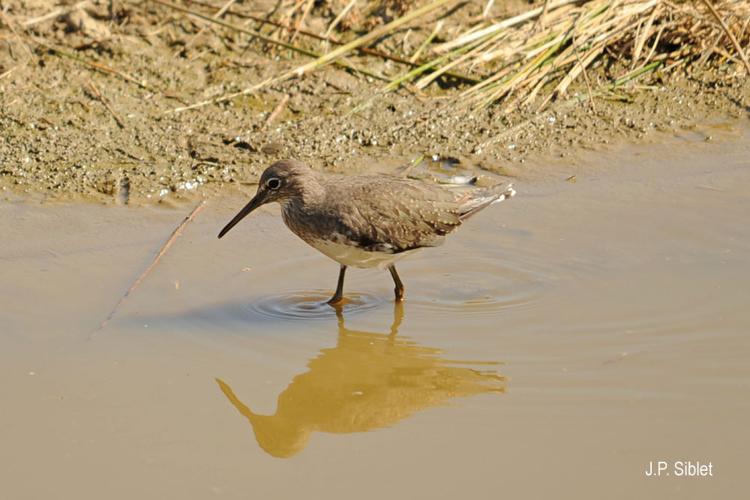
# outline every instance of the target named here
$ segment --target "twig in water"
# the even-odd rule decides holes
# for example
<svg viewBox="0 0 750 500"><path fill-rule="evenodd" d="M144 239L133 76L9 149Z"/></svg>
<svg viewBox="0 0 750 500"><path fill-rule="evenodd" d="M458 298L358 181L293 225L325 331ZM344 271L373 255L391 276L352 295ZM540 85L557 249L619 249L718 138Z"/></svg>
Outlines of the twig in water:
<svg viewBox="0 0 750 500"><path fill-rule="evenodd" d="M129 295L133 293L156 266L160 260L166 253L183 231L186 225L193 220L204 207L206 202L203 201L193 209L193 210L174 230L168 240L164 243L151 263L148 267L134 282L117 303L107 317L93 333L95 334L103 329L114 316L121 305Z"/></svg>
<svg viewBox="0 0 750 500"><path fill-rule="evenodd" d="M110 105L93 82L89 82L89 87L95 96L104 106L110 113L113 117L120 128L125 128L124 122L122 120L119 116Z"/></svg>

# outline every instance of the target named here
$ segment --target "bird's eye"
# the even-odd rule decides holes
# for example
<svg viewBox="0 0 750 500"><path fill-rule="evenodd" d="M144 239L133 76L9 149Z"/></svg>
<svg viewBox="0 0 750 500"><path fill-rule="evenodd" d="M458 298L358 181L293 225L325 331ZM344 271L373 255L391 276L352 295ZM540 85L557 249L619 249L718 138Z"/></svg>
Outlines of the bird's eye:
<svg viewBox="0 0 750 500"><path fill-rule="evenodd" d="M278 189L281 185L281 180L278 178L271 178L266 182L266 186L270 189L274 190Z"/></svg>

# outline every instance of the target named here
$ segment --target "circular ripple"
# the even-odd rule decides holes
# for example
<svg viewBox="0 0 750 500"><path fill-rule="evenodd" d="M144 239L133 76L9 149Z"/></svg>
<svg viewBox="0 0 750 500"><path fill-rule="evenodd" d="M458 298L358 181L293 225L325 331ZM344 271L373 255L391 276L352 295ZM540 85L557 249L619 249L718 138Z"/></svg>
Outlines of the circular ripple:
<svg viewBox="0 0 750 500"><path fill-rule="evenodd" d="M306 320L310 319L336 317L336 309L325 302L330 299L330 292L316 291L305 291L277 295L267 296L251 304L251 309L261 315L275 318L288 319L301 319ZM343 302L340 307L345 314L352 314L372 309L384 303L385 299L372 294L362 293L347 293Z"/></svg>
<svg viewBox="0 0 750 500"><path fill-rule="evenodd" d="M421 293L410 302L431 310L449 312L490 313L504 309L522 307L532 304L540 298L550 278L538 270L523 269L517 266L512 268L484 263L464 264L461 272L451 273L443 273L442 279L436 281L437 287L433 286L431 296Z"/></svg>

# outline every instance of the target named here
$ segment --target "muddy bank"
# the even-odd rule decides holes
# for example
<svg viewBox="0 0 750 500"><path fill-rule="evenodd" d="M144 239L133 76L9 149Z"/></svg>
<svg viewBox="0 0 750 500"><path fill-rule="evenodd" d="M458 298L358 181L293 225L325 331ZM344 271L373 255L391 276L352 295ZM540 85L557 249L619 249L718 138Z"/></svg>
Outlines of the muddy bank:
<svg viewBox="0 0 750 500"><path fill-rule="evenodd" d="M422 155L439 154L461 158L468 167L509 175L542 168L550 159L623 139L638 140L653 138L655 132L676 132L712 118L747 118L750 100L750 84L743 78L725 80L716 72L664 75L624 90L617 100L596 99L596 108L573 101L555 103L541 115L527 109L503 114L496 107L472 113L455 106L437 84L427 89L424 96L406 89L377 98L371 107L353 114L349 112L383 87L381 83L331 66L259 93L192 111L169 113L177 107L239 90L300 63L291 53L272 49L244 35L209 27L153 3L122 4L113 22L108 18L105 2L94 3L87 23L54 17L23 28L23 23L49 12L48 2L9 2L5 17L16 24L14 31L3 25L0 49L0 190L135 204L178 199L254 182L262 168L278 158L294 157L324 169L351 172L374 169L388 170ZM400 70L393 63L381 62L376 69L391 77ZM263 13L269 6L262 3L248 8L248 12Z"/></svg>

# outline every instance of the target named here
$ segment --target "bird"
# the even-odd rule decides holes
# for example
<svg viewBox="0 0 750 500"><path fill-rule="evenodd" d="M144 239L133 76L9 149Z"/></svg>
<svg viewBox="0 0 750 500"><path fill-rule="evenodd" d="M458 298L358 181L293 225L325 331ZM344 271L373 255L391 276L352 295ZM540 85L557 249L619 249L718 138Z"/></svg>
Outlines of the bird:
<svg viewBox="0 0 750 500"><path fill-rule="evenodd" d="M396 262L422 248L438 246L466 220L490 205L513 197L516 193L511 183L505 183L486 188L473 188L467 191L456 190L418 180L388 175L347 175L318 172L300 161L289 159L272 163L261 175L256 194L218 234L220 239L245 217L263 204L275 202L280 203L283 222L292 232L308 244L340 265L336 291L327 303L331 305L343 304L344 276L348 267L388 269L395 285L395 302L404 301L404 286L395 267Z"/></svg>

